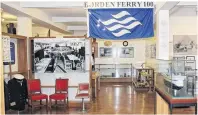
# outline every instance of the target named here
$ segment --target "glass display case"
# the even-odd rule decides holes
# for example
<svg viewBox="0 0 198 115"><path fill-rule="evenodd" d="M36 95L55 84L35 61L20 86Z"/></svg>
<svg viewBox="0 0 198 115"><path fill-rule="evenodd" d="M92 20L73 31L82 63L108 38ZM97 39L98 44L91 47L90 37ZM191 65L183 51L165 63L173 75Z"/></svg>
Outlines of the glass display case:
<svg viewBox="0 0 198 115"><path fill-rule="evenodd" d="M157 70L156 83L156 87L165 94L169 96L174 99L187 98L193 98L195 97L195 93L196 73L196 61L194 60L185 60L182 58L173 58L173 60L157 60Z"/></svg>
<svg viewBox="0 0 198 115"><path fill-rule="evenodd" d="M95 64L95 68L97 72L98 71L100 73L100 77L103 78L130 78L132 77L132 73L133 69L132 66L133 68L132 64Z"/></svg>
<svg viewBox="0 0 198 115"><path fill-rule="evenodd" d="M133 78L133 83L136 89L137 88L142 88L140 89L144 88L147 89L148 87L150 92L152 87L153 89L154 85L154 69L150 67L134 67L134 75L132 75L136 77Z"/></svg>

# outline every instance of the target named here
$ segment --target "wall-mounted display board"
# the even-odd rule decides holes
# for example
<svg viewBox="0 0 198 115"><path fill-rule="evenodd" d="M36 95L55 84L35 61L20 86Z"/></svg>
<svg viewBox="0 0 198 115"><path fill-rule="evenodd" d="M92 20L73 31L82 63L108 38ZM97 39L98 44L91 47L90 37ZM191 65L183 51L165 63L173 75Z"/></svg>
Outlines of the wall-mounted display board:
<svg viewBox="0 0 198 115"><path fill-rule="evenodd" d="M134 58L134 47L100 47L100 57L113 57L114 54L116 57L125 58Z"/></svg>
<svg viewBox="0 0 198 115"><path fill-rule="evenodd" d="M32 63L33 61L34 71L36 73L68 73L80 71L84 71L85 69L85 39L73 38L59 38L53 39L55 38L50 38L46 39L38 38L39 39L34 39L34 57Z"/></svg>
<svg viewBox="0 0 198 115"><path fill-rule="evenodd" d="M15 54L16 56L15 52L16 54L15 49L16 45L15 42L11 41L13 40L11 38L10 43L9 47L10 47L8 51L9 53L4 54L4 55L7 59L8 56L5 55L9 54L9 61L4 61L4 63L3 61L4 65L9 65L9 63L14 64L15 64Z"/></svg>
<svg viewBox="0 0 198 115"><path fill-rule="evenodd" d="M195 35L174 35L173 38L173 47L174 55L196 55L197 53L197 36Z"/></svg>
<svg viewBox="0 0 198 115"><path fill-rule="evenodd" d="M100 47L100 57L112 57L112 48L106 47Z"/></svg>
<svg viewBox="0 0 198 115"><path fill-rule="evenodd" d="M134 56L134 47L122 47L118 49L118 56L121 58L133 58Z"/></svg>
<svg viewBox="0 0 198 115"><path fill-rule="evenodd" d="M3 57L9 57L9 60L5 61L4 59L4 75L6 75L6 74L11 77L14 74L18 73L22 74L27 78L28 78L28 74L27 61L27 37L23 36L16 35L4 33L2 33L3 35L2 39L5 40L4 37L5 36L10 38L9 42L6 42L6 45L10 46L5 48L8 48L4 50L4 55L8 55ZM8 67L8 71L7 69Z"/></svg>
<svg viewBox="0 0 198 115"><path fill-rule="evenodd" d="M40 79L43 93L50 95L50 94L54 93L55 82L56 78L69 79L69 84L68 82L69 88L69 101L75 100L76 101L75 97L79 82L80 83L90 83L90 88L91 86L91 53L91 39L87 38L84 36L66 36L62 38L48 37L40 37L42 38L36 37L37 38L32 37L29 39L31 43L31 52L32 56L30 60L33 60L29 67L32 67L32 72L30 72L30 77L33 79Z"/></svg>
<svg viewBox="0 0 198 115"><path fill-rule="evenodd" d="M4 64L10 62L10 57L11 59L10 52L10 37L8 36L2 36L3 52L3 60Z"/></svg>

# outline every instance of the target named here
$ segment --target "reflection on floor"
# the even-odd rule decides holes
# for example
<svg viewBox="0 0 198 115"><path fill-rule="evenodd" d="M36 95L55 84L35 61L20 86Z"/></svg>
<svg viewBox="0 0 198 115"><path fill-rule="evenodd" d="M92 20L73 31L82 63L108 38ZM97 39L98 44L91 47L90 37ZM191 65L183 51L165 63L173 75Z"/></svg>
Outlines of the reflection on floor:
<svg viewBox="0 0 198 115"><path fill-rule="evenodd" d="M95 100L90 107L87 108L87 113L90 114L154 114L154 93L148 94L147 92L143 91L135 91L131 85L131 83L101 83L101 88L98 99ZM56 108L58 109L53 108L52 110L52 114L59 114L63 113L68 114L79 114L83 112L78 111L82 108L78 107L80 108L70 108L65 110L64 108ZM173 109L173 113L176 114L193 114L194 112L194 107L189 107L191 108L177 108ZM34 111L34 113L41 114L45 114L46 112L44 107L41 111L39 108Z"/></svg>

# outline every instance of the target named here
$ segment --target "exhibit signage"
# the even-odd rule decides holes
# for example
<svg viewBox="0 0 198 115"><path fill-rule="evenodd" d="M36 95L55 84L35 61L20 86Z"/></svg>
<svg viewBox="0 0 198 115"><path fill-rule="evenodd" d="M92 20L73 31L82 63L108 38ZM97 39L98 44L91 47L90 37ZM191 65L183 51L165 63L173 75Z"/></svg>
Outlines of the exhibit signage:
<svg viewBox="0 0 198 115"><path fill-rule="evenodd" d="M154 7L154 3L153 2L139 1L127 1L111 2L100 2L96 1L98 2L85 2L84 5L85 8L90 8L88 9L93 8L152 8Z"/></svg>

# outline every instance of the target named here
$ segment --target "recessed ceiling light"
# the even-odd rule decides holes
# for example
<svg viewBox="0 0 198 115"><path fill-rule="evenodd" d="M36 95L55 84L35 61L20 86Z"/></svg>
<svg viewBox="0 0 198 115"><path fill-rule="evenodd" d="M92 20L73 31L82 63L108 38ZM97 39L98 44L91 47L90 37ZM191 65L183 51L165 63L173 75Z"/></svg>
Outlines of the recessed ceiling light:
<svg viewBox="0 0 198 115"><path fill-rule="evenodd" d="M6 19L3 18L0 20L4 21Z"/></svg>

